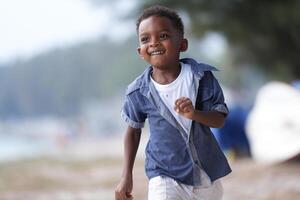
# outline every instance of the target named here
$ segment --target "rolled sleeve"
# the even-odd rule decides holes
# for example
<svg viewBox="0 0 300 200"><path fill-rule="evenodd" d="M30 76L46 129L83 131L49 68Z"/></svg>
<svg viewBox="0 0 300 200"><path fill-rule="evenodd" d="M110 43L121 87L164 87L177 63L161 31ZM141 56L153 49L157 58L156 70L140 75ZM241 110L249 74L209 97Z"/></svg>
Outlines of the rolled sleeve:
<svg viewBox="0 0 300 200"><path fill-rule="evenodd" d="M131 97L132 96L127 95L125 99L125 102L121 111L121 116L128 125L134 128L143 128L144 126L145 121L146 117L144 113L142 111L141 113L141 108L139 103L136 99Z"/></svg>
<svg viewBox="0 0 300 200"><path fill-rule="evenodd" d="M130 126L134 128L143 128L144 126L144 122L138 122L131 120L129 116L122 110L121 112L121 116L126 123Z"/></svg>
<svg viewBox="0 0 300 200"><path fill-rule="evenodd" d="M229 111L226 104L225 105L224 96L222 90L216 78L213 75L213 95L212 104L210 110L214 110L222 113L226 116L228 115Z"/></svg>
<svg viewBox="0 0 300 200"><path fill-rule="evenodd" d="M210 110L214 110L222 113L226 116L227 116L229 112L227 107L226 104L219 104L212 106L212 109Z"/></svg>

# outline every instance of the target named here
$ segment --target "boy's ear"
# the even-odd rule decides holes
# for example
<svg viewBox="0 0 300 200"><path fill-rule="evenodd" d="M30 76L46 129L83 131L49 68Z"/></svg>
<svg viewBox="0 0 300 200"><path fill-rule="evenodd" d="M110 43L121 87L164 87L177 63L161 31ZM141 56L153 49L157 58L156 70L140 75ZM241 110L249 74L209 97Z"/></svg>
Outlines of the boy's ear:
<svg viewBox="0 0 300 200"><path fill-rule="evenodd" d="M141 48L139 47L138 46L137 51L138 53L143 60L144 58L141 54Z"/></svg>
<svg viewBox="0 0 300 200"><path fill-rule="evenodd" d="M188 40L184 38L185 39L182 39L180 47L180 52L183 52L187 50L188 48Z"/></svg>

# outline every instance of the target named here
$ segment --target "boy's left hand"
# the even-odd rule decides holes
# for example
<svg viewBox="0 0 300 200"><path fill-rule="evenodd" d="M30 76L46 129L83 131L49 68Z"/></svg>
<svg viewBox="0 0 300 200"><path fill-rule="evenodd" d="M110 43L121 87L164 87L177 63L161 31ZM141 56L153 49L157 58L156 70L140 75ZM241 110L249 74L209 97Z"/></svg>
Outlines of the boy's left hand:
<svg viewBox="0 0 300 200"><path fill-rule="evenodd" d="M191 100L190 99L185 97L182 97L180 98L175 101L175 105L174 110L181 115L182 115L187 118L189 119L193 119L194 114L195 110Z"/></svg>

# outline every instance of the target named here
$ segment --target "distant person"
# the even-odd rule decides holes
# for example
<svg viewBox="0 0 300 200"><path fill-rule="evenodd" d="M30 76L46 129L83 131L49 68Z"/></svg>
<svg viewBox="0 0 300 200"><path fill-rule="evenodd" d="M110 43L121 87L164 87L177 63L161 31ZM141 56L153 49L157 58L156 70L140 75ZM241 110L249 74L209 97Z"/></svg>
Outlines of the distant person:
<svg viewBox="0 0 300 200"><path fill-rule="evenodd" d="M182 21L176 12L168 8L160 6L153 6L144 10L136 22L139 42L138 52L141 58L151 65L133 82L127 87L125 103L121 113L128 125L124 141L125 148L124 165L121 179L115 191L115 200L133 199L132 191L133 187L132 172L136 153L140 142L141 130L147 117L149 123L150 137L146 149L146 157L145 168L149 181L148 200L187 200L191 199L200 200L218 200L222 198L223 191L220 178L231 172L230 166L211 132L209 127L219 127L223 126L228 110L225 104L222 91L212 72L217 69L206 64L199 63L190 58L180 59L180 52L186 51L188 47L188 41L184 37L184 30Z"/></svg>

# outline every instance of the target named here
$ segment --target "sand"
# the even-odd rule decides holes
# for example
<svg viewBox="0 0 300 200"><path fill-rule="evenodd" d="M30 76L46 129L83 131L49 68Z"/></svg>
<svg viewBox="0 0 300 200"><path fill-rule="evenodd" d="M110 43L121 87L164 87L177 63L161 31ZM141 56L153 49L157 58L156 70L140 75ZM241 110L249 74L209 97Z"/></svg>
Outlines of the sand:
<svg viewBox="0 0 300 200"><path fill-rule="evenodd" d="M64 147L54 154L45 155L40 157L14 161L9 161L0 163L0 200L50 200L107 200L114 199L114 189L119 180L122 167L122 138L115 138L110 140L101 141L89 140L83 141ZM271 164L254 162L251 158L230 161L233 171L231 174L223 179L224 195L224 200L294 200L300 198L300 163ZM136 200L141 200L147 199L147 179L144 172L143 150L145 143L144 141L140 148L134 170L134 189L133 193Z"/></svg>

